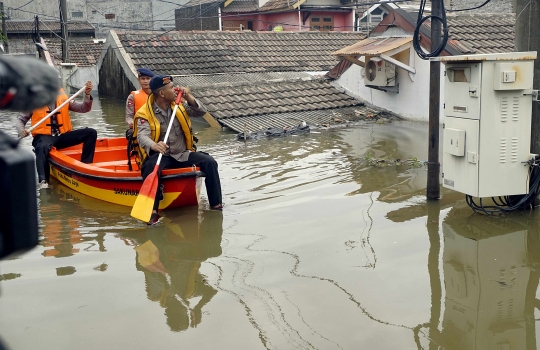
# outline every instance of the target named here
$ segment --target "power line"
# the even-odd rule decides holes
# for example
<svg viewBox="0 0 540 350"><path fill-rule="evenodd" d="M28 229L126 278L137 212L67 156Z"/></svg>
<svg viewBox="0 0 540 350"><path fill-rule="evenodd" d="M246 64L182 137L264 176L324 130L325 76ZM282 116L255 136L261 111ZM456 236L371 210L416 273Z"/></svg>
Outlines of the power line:
<svg viewBox="0 0 540 350"><path fill-rule="evenodd" d="M19 8L15 8L12 10L17 10L21 8L26 6L34 1L35 0L31 0L29 1L23 5L18 7Z"/></svg>

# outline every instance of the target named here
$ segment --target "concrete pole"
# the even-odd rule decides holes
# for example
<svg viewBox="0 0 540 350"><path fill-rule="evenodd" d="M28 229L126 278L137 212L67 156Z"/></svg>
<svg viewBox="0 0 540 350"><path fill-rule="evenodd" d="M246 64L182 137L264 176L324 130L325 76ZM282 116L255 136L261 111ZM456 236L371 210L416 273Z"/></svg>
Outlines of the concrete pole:
<svg viewBox="0 0 540 350"><path fill-rule="evenodd" d="M439 124L440 102L440 62L430 61L430 84L429 107L429 124L428 149L427 182L426 195L427 199L440 199L440 186L439 177L440 173L439 154ZM441 44L442 24L440 20L431 20L431 52L435 51ZM432 15L442 17L442 11L441 0L432 0Z"/></svg>
<svg viewBox="0 0 540 350"><path fill-rule="evenodd" d="M65 63L69 62L68 40L67 19L67 0L60 0L60 24L61 28L62 48L62 62Z"/></svg>
<svg viewBox="0 0 540 350"><path fill-rule="evenodd" d="M7 37L7 33L6 29L5 18L4 7L3 2L0 2L0 13L2 17L2 31L3 39L4 51L6 54L9 53Z"/></svg>
<svg viewBox="0 0 540 350"><path fill-rule="evenodd" d="M536 0L514 0L514 9L516 14L515 33L515 46L517 51L538 51L540 54L540 1ZM531 132L531 142L530 147L531 153L540 154L540 102L533 102ZM534 69L533 90L540 90L540 60L538 57L534 63Z"/></svg>

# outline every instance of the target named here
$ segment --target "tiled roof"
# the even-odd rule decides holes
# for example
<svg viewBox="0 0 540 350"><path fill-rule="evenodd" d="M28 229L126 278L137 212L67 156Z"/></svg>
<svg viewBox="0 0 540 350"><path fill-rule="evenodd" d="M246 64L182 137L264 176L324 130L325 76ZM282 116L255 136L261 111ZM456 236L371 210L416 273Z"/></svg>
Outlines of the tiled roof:
<svg viewBox="0 0 540 350"><path fill-rule="evenodd" d="M171 32L157 36L150 32L117 33L122 46L130 57L136 68L147 67L160 74L182 75L245 72L286 72L329 71L336 63L336 58L330 53L364 39L364 35L357 32L220 32L205 31L203 32Z"/></svg>
<svg viewBox="0 0 540 350"><path fill-rule="evenodd" d="M295 112L276 113L264 115L259 115L235 118L220 119L220 123L238 132L254 132L268 128L285 128L299 125L304 120L310 127L326 127L338 125L348 125L348 123L366 119L373 122L388 115L380 112L381 111L370 108L361 103L356 106L332 109L318 110Z"/></svg>
<svg viewBox="0 0 540 350"><path fill-rule="evenodd" d="M490 2L478 9L473 10L468 13L496 13L498 14L505 13L509 14L513 12L513 0L491 0ZM450 9L463 9L477 6L483 3L483 1L476 1L472 2L469 0L451 0L451 4Z"/></svg>
<svg viewBox="0 0 540 350"><path fill-rule="evenodd" d="M307 80L311 80L314 76L308 73L302 72L262 72L260 73L237 73L229 74L207 75L198 75L174 76L174 83L183 86L189 86L193 88L207 88L211 87L220 88L228 88L232 86L247 85L257 82L277 82Z"/></svg>
<svg viewBox="0 0 540 350"><path fill-rule="evenodd" d="M257 11L259 9L258 2L257 0L234 0L234 1L230 3L227 7L222 8L222 12L224 13L253 12Z"/></svg>
<svg viewBox="0 0 540 350"><path fill-rule="evenodd" d="M292 8L294 4L298 2L298 0L268 0L264 5L260 7L259 11L262 12L270 11L283 10Z"/></svg>
<svg viewBox="0 0 540 350"><path fill-rule="evenodd" d="M359 101L341 92L328 83L325 79L315 79L317 80L276 83L258 83L227 88L210 88L199 90L194 90L194 93L208 109L213 116L218 119L264 115L279 113L301 112L349 107L361 104Z"/></svg>
<svg viewBox="0 0 540 350"><path fill-rule="evenodd" d="M448 16L447 19L449 30L449 40L457 40L459 44L463 44L472 49L474 54L484 53L507 52L515 51L514 39L515 37L515 16L512 14L477 14L473 15L468 15Z"/></svg>
<svg viewBox="0 0 540 350"><path fill-rule="evenodd" d="M92 40L77 40L69 42L69 62L78 64L76 66L83 67L94 66L99 58L104 44L104 42L96 43ZM58 40L45 40L47 47L55 65L59 65L61 62L61 42Z"/></svg>
<svg viewBox="0 0 540 350"><path fill-rule="evenodd" d="M8 33L32 33L34 26L34 21L18 21L9 20L5 21L6 26L6 30ZM95 28L87 21L68 21L67 25L69 32L82 32L95 31ZM60 21L40 21L40 31L46 32L51 31L56 33L60 33Z"/></svg>

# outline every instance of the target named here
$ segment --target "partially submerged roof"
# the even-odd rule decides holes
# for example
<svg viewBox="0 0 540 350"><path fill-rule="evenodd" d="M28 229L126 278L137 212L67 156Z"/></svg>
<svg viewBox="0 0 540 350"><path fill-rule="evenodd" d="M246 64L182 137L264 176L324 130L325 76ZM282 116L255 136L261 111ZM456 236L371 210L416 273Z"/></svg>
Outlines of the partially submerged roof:
<svg viewBox="0 0 540 350"><path fill-rule="evenodd" d="M344 121L350 119L350 115L363 103L337 89L325 79L307 73L297 72L284 72L282 73L251 73L239 74L174 76L175 83L184 86L190 86L194 94L207 108L209 112L221 125L226 126L236 131L243 131L254 132L262 128L296 126L301 120L305 121L310 125L327 125L334 124L334 118Z"/></svg>
<svg viewBox="0 0 540 350"><path fill-rule="evenodd" d="M104 41L97 41L90 39L83 40L82 38L77 40L70 40L68 48L69 52L69 59L70 63L76 63L78 67L86 67L95 66L101 54L104 45ZM50 53L54 64L56 66L60 65L62 55L61 40L46 39L45 42Z"/></svg>
<svg viewBox="0 0 540 350"><path fill-rule="evenodd" d="M225 119L250 116L263 115L274 113L299 112L339 108L359 105L360 102L336 89L326 79L307 80L278 82L262 84L258 83L226 88L221 87L211 88L196 91L196 95L207 107L212 115L225 123Z"/></svg>
<svg viewBox="0 0 540 350"><path fill-rule="evenodd" d="M146 67L157 73L177 75L230 73L245 72L328 71L336 64L336 59L330 53L360 40L365 36L357 32L224 32L203 31L205 32L172 32L160 35L154 32L116 33L119 41L135 68Z"/></svg>

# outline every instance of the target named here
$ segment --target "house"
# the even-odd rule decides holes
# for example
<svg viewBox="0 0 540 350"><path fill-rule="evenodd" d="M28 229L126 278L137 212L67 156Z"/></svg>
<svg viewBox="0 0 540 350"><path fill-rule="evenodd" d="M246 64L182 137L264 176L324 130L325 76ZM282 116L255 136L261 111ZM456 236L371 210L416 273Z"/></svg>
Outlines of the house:
<svg viewBox="0 0 540 350"><path fill-rule="evenodd" d="M68 0L67 5L67 21L87 21L95 27L97 37L105 39L109 28L118 28L142 30L161 30L173 29L175 24L174 11L188 0L132 0L128 1L116 0ZM32 21L36 15L43 19L59 19L59 6L58 1L35 1L3 0L6 19L18 21Z"/></svg>
<svg viewBox="0 0 540 350"><path fill-rule="evenodd" d="M176 11L176 30L242 30L267 31L273 30L288 31L352 31L356 29L355 22L357 17L355 7L347 0L270 0L266 1L252 0L191 0Z"/></svg>
<svg viewBox="0 0 540 350"><path fill-rule="evenodd" d="M61 73L66 87L76 91L80 89L88 80L92 81L95 90L99 83L97 71L97 62L101 54L105 41L104 39L82 39L71 39L68 44L69 60L69 64L62 63L62 54L61 41L57 39L44 39L44 45L48 50L52 63Z"/></svg>
<svg viewBox="0 0 540 350"><path fill-rule="evenodd" d="M6 20L5 22L10 54L36 54L36 46L33 41L37 34L37 29L39 29L39 36L46 38L59 38L61 34L60 21L39 20L39 25L36 27L36 21L28 21ZM95 38L95 29L88 21L69 21L67 24L69 38Z"/></svg>
<svg viewBox="0 0 540 350"><path fill-rule="evenodd" d="M352 94L372 105L380 107L409 119L427 121L429 108L429 62L419 58L412 46L412 34L415 28L416 16L399 9L394 9L373 30L370 37L332 53L336 56L349 62L342 62L329 72L329 77L335 79L335 83ZM449 40L441 55L453 55L507 52L514 52L514 26L515 18L513 14L480 14L470 15L448 15ZM430 31L429 23L421 28L421 45L426 48L430 48ZM444 91L444 77L441 81L441 91Z"/></svg>
<svg viewBox="0 0 540 350"><path fill-rule="evenodd" d="M225 126L237 131L254 131L271 126L280 127L295 125L303 120L310 124L330 124L333 118L344 120L346 115L355 114L354 109L363 104L332 85L322 76L337 63L331 52L362 39L363 35L359 33L343 32L233 32L217 31L156 33L152 32L127 33L111 31L98 63L100 94L123 99L137 86L136 68L146 67L159 74L172 74L177 84L190 87L196 97L200 98L209 111L205 118L212 126Z"/></svg>

